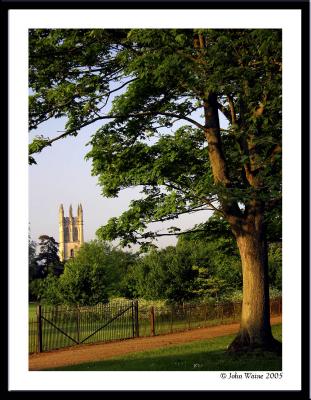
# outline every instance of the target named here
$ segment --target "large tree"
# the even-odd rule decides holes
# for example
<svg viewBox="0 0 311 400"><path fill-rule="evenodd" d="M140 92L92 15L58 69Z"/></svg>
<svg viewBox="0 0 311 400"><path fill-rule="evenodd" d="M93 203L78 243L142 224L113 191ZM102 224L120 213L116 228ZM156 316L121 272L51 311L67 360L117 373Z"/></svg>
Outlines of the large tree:
<svg viewBox="0 0 311 400"><path fill-rule="evenodd" d="M240 332L231 345L231 350L258 348L279 349L279 344L273 339L270 326L266 229L266 216L270 208L281 207L281 30L181 30L133 29L129 30L30 30L29 82L33 93L30 97L30 130L53 117L67 116L65 131L55 138L37 137L30 146L30 164L35 162L32 155L61 138L79 133L80 129L97 121L109 122L98 129L91 140L92 148L88 156L93 161L93 174L98 175L104 196L117 196L121 189L138 185L142 187L143 199L132 202L131 207L118 218L111 219L106 226L98 230L98 236L107 239L121 237L124 243L145 241L157 235L148 228L150 222L171 220L184 213L210 209L222 214L229 224L241 255L243 278L243 301ZM220 112L227 120L226 130L221 128L219 117ZM173 229L168 234L184 234ZM112 107L108 107L110 100L115 94Z"/></svg>

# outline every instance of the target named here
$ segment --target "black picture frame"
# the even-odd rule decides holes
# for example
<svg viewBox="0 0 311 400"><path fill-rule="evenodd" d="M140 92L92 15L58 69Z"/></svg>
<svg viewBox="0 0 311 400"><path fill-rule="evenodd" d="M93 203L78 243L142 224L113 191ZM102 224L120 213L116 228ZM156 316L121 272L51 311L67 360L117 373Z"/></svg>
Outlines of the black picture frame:
<svg viewBox="0 0 311 400"><path fill-rule="evenodd" d="M270 10L274 9L301 10L302 68L301 103L302 139L301 157L302 189L302 215L297 215L297 218L301 218L302 234L301 248L302 252L302 291L301 295L302 315L302 347L301 351L302 359L301 391L293 392L294 396L301 398L310 398L309 380L311 380L309 354L310 356L310 275L309 271L310 263L309 249L310 245L309 226L310 186L310 152L310 121L309 117L310 107L310 21L309 13L310 9L309 1L270 1L266 0L258 1L228 1L216 0L212 1L202 0L191 1L175 0L167 1L163 0L153 1L121 1L117 0L111 1L95 0L83 1L71 0L63 1L59 0L49 1L36 0L28 1L3 0L1 4L1 64L2 68L1 81L2 106L8 104L9 91L7 82L10 71L8 64L8 15L11 10L22 9L39 9L43 8L56 9L110 9L114 8L123 9L139 9L143 8L166 9L229 9L236 10L250 9L257 10L266 9ZM1 298L4 326L8 326L9 313L8 308L8 273L10 265L9 254L7 250L7 268L1 268L1 281L2 285ZM8 369L9 357L7 351L7 346L10 339L9 332L3 328L1 343L6 357L1 357L2 367L2 376ZM9 132L8 110L4 107L2 121L2 132ZM1 379L2 391L9 392L9 378L7 374ZM5 165L7 172L5 184L9 193L9 180L8 159L5 157ZM4 200L4 208L9 211L10 205L10 200L8 196ZM246 396L255 394L248 391L237 391L239 395ZM7 234L10 230L8 215L5 221ZM8 133L5 137L4 147L8 149Z"/></svg>

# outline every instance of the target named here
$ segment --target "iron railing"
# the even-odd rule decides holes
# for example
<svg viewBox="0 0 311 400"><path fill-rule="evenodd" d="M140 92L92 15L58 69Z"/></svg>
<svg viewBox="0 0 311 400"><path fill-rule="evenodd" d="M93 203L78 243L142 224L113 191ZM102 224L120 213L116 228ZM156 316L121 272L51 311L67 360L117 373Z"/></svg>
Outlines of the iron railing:
<svg viewBox="0 0 311 400"><path fill-rule="evenodd" d="M141 336L150 336L175 332L209 326L226 324L239 321L241 313L241 302L231 302L211 304L188 304L157 307L140 306L138 301L123 301L97 305L92 307L37 306L37 317L29 320L29 353L39 352L77 345L126 339ZM282 311L282 298L270 299L270 316L280 315Z"/></svg>

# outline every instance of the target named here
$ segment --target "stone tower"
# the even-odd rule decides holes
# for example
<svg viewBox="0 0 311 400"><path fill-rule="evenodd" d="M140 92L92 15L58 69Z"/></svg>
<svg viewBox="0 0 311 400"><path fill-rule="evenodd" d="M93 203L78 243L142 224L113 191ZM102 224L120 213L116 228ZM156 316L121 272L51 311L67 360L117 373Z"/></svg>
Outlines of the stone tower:
<svg viewBox="0 0 311 400"><path fill-rule="evenodd" d="M61 261L64 261L75 256L76 251L80 248L84 241L83 228L83 212L81 203L78 206L77 217L73 217L72 212L72 207L70 204L69 211L69 217L64 217L64 211L62 203L59 208L59 256Z"/></svg>

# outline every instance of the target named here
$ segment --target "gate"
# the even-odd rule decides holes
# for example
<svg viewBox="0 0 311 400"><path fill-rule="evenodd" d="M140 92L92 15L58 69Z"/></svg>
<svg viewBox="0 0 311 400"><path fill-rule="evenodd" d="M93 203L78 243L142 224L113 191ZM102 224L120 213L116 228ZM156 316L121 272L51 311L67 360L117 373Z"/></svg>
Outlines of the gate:
<svg viewBox="0 0 311 400"><path fill-rule="evenodd" d="M117 302L113 303L102 304L92 307L79 307L71 308L62 306L50 307L37 305L37 347L36 351L41 352L75 345L124 339L138 336L138 302Z"/></svg>

